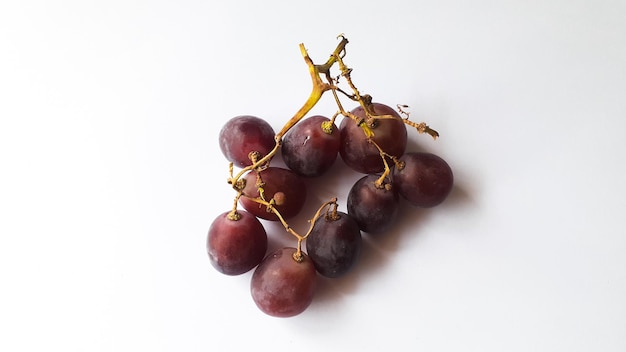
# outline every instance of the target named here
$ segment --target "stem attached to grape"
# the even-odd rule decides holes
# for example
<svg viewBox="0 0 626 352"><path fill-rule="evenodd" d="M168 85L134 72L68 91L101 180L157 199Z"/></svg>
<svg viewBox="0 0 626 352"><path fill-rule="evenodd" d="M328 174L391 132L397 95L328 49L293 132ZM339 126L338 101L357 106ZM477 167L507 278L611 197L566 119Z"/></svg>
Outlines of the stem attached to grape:
<svg viewBox="0 0 626 352"><path fill-rule="evenodd" d="M384 170L380 177L375 181L375 187L381 189L387 187L385 181L390 173L391 170L387 161L388 157L395 161L397 160L397 157L390 155L383 151L381 147L374 141L371 139L368 141L377 148L382 159L384 166Z"/></svg>
<svg viewBox="0 0 626 352"><path fill-rule="evenodd" d="M302 242L309 236L313 229L317 220L322 216L322 212L324 212L328 206L333 205L336 210L337 202L337 198L335 197L329 201L322 204L315 214L312 219L309 220L310 225L308 230L306 234L302 236L297 235L298 241L297 250L294 254L294 259L298 262L302 262L303 258L301 247Z"/></svg>
<svg viewBox="0 0 626 352"><path fill-rule="evenodd" d="M323 214L327 207L332 205L336 211L337 203L337 199L336 197L325 203L324 202L309 221L310 225L308 230L305 235L298 234L285 220L277 208L276 210L274 198L269 201L259 198L249 198L255 202L261 204L267 207L267 210L276 215L286 231L295 237L298 241L297 250L294 254L294 260L301 262L303 258L301 247L302 242L309 236L316 222ZM243 194L239 193L239 196L235 200L235 208L231 213L236 213L236 206L238 198Z"/></svg>
<svg viewBox="0 0 626 352"><path fill-rule="evenodd" d="M235 197L233 207L231 211L231 212L228 213L227 218L230 220L236 221L240 219L241 218L241 214L237 211L237 207L238 201L242 194L241 192L238 192L237 196Z"/></svg>

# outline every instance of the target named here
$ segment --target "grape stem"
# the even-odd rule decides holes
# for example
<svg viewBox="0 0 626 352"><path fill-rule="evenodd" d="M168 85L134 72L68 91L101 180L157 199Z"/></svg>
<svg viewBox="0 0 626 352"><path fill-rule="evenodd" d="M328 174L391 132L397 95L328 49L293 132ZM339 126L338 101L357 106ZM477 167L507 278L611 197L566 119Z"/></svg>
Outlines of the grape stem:
<svg viewBox="0 0 626 352"><path fill-rule="evenodd" d="M303 256L301 246L302 242L310 235L316 222L323 214L327 207L332 205L336 211L337 203L337 198L335 197L320 206L314 215L309 221L310 225L308 230L305 235L301 235L294 230L286 221L275 206L273 199L269 201L259 198L249 198L253 201L266 206L268 211L276 215L286 231L295 237L298 241L297 250L294 254L294 260L300 263L303 259ZM234 204L236 204L239 197L237 197ZM235 208L232 212L236 212Z"/></svg>
<svg viewBox="0 0 626 352"><path fill-rule="evenodd" d="M231 220L236 221L240 219L241 218L241 214L237 211L237 206L239 198L243 195L242 194L240 190L237 194L237 196L235 197L233 206L231 211L227 216L228 219Z"/></svg>
<svg viewBox="0 0 626 352"><path fill-rule="evenodd" d="M375 181L375 187L380 189L385 188L385 181L390 173L391 170L387 161L387 158L391 158L396 164L398 157L390 155L382 150L382 148L373 140L369 138L369 142L377 148L382 159L384 166L384 170L380 177Z"/></svg>
<svg viewBox="0 0 626 352"><path fill-rule="evenodd" d="M317 211L314 215L309 221L310 225L308 231L304 236L300 236L296 234L297 240L298 238L297 250L294 254L293 257L296 262L300 262L303 260L303 256L301 246L303 241L309 236L313 229L317 220L321 217L323 212L326 211L326 208L332 205L336 210L337 204L337 199L336 197L326 202L319 207Z"/></svg>
<svg viewBox="0 0 626 352"><path fill-rule="evenodd" d="M415 128L420 134L425 133L429 134L433 139L437 139L439 137L439 133L435 130L430 128L425 122L416 123L409 120L410 113L402 108L408 108L408 105L397 104L397 108L400 114L404 115L403 122L408 125Z"/></svg>
<svg viewBox="0 0 626 352"><path fill-rule="evenodd" d="M398 163L397 157L387 154L373 140L374 133L372 129L378 119L396 118L390 115L376 115L372 109L372 97L368 95L362 95L354 84L351 78L352 69L345 65L343 59L346 53L347 39L343 34L337 37L342 39L324 64L316 65L309 56L304 44L300 43L299 48L302 56L309 70L312 82L312 90L309 96L300 109L294 114L274 137L275 144L272 150L266 155L260 158L258 153L249 155L252 164L241 169L237 174L233 176L233 163L230 164L228 182L237 193L232 210L228 215L234 220L240 216L237 210L238 200L243 196L255 202L266 206L268 212L274 213L287 231L298 239L297 251L293 256L297 262L301 262L304 257L301 249L301 245L311 232L316 222L327 207L334 205L333 212L336 217L337 197L324 203L310 220L310 228L304 236L300 235L290 227L275 206L276 202L274 198L267 201L263 193L263 185L259 175L256 186L259 191L260 197L251 197L243 193L245 182L243 175L253 170L259 173L269 166L271 160L281 148L283 136L305 116L320 100L324 93L331 90L339 111L332 117L333 124L338 114L354 120L356 124L362 128L369 142L376 146L383 160L385 170L376 183L377 188L385 188L389 185L384 183L391 171L386 158L390 158L394 163ZM352 101L358 102L364 109L367 118L361 118L345 110L337 93L342 94ZM398 105L399 111L407 117L402 119L404 123L417 129L419 133L426 133L436 138L439 134L423 122L418 124L408 120L408 113L401 109L406 105ZM353 93L349 94L337 86L342 76L345 80ZM338 63L341 74L335 78L332 77L330 69ZM322 81L323 76L327 82Z"/></svg>

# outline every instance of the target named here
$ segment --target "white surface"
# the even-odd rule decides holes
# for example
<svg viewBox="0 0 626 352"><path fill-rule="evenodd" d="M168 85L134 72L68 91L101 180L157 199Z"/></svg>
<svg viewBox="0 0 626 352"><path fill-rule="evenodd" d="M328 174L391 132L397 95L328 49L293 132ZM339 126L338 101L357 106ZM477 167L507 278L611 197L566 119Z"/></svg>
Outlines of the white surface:
<svg viewBox="0 0 626 352"><path fill-rule="evenodd" d="M626 4L622 1L411 1L362 2L358 1L279 2L139 1L17 1L0 4L0 161L2 168L0 191L0 351L229 351L264 348L280 351L396 350L433 351L626 351L626 193L624 165L626 158ZM289 319L268 318L255 307L249 293L249 275L224 277L210 267L205 249L205 234L214 216L230 207L233 193L225 182L228 167L217 146L218 129L230 117L245 113L266 118L278 130L307 97L311 84L297 45L304 42L314 60L322 63L333 49L339 32L349 37L346 61L353 69L354 82L378 101L411 105L414 120L425 120L442 133L438 142L413 133L412 142L445 158L455 171L457 187L446 204L426 212L405 208L395 231L369 244L357 268L345 279L324 282L315 302L303 315ZM344 202L349 186L359 175L343 171L343 181L331 178L316 183L320 200L335 193ZM274 245L292 240L276 226L268 226ZM313 112L331 115L333 103L328 95Z"/></svg>

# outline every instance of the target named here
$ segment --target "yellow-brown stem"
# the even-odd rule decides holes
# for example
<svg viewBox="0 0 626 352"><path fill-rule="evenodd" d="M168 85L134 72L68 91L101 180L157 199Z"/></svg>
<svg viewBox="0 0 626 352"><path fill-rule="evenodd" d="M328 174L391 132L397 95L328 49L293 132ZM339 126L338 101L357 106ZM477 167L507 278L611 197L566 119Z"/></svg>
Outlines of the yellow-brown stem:
<svg viewBox="0 0 626 352"><path fill-rule="evenodd" d="M303 105L275 136L275 146L269 153L249 166L242 169L236 176L231 179L233 186L245 173L269 162L279 150L282 143L282 137L310 111L319 101L324 93L332 88L330 84L325 83L321 80L320 73L328 72L330 68L335 62L341 52L345 49L345 45L349 42L344 37L335 50L333 54L324 65L315 65L309 56L303 43L299 45L301 53L309 69L313 86L312 90L308 98Z"/></svg>
<svg viewBox="0 0 626 352"><path fill-rule="evenodd" d="M391 170L389 166L387 161L387 157L394 159L397 157L393 156L392 156L383 151L381 147L374 141L370 139L369 142L374 145L377 149L378 150L383 162L384 166L384 170L380 177L375 181L375 186L378 188L384 188L384 184L385 178L386 180L389 175Z"/></svg>
<svg viewBox="0 0 626 352"><path fill-rule="evenodd" d="M237 211L237 207L238 201L242 194L241 192L238 192L237 196L234 199L233 205L232 209L227 216L228 219L231 220L236 221L240 219L241 218L241 214Z"/></svg>
<svg viewBox="0 0 626 352"><path fill-rule="evenodd" d="M303 261L304 259L304 255L303 255L301 247L302 247L302 243L303 239L302 238L298 238L297 246L296 251L292 256L295 261L299 263Z"/></svg>
<svg viewBox="0 0 626 352"><path fill-rule="evenodd" d="M320 218L322 213L328 205L336 204L338 198L334 198L322 204L318 209L312 218L309 220L310 224L309 228L306 234L303 236L299 234L289 226L280 213L274 206L274 204L271 200L269 201L256 197L249 197L244 194L240 194L237 199L241 196L243 196L254 202L258 203L267 207L269 211L275 214L287 232L288 232L298 239L302 239L303 240L307 238L311 232L314 226L316 221Z"/></svg>
<svg viewBox="0 0 626 352"><path fill-rule="evenodd" d="M301 243L309 236L313 229L317 220L322 216L322 214L328 206L337 204L337 198L335 197L329 201L322 204L318 209L314 215L309 221L310 225L307 233L303 236L297 236L298 240L297 251L293 255L295 260L299 262L301 261L303 257L301 249Z"/></svg>
<svg viewBox="0 0 626 352"><path fill-rule="evenodd" d="M307 232L303 237L303 239L305 239L309 236L313 229L317 220L322 216L322 214L328 206L337 204L337 199L336 197L322 204L312 218L309 220L310 224L309 228Z"/></svg>
<svg viewBox="0 0 626 352"><path fill-rule="evenodd" d="M429 135L434 139L436 139L439 137L439 133L435 130L430 128L425 122L416 123L412 121L408 120L408 118L402 118L403 122L408 125L415 128L420 134L425 133Z"/></svg>

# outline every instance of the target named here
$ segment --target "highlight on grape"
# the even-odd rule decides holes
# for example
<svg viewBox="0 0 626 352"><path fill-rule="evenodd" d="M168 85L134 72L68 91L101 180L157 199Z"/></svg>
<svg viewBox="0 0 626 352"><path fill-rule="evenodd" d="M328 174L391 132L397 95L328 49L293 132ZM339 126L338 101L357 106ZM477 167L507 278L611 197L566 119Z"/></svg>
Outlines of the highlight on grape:
<svg viewBox="0 0 626 352"><path fill-rule="evenodd" d="M206 245L210 263L218 271L226 275L238 275L254 270L250 287L252 299L262 312L274 317L291 317L304 312L314 299L317 275L338 280L358 264L363 233L381 236L396 222L401 197L414 207L430 208L438 205L446 199L453 186L453 171L443 158L431 153L407 151L408 128L436 139L440 134L423 122L417 123L410 120L405 105L390 106L373 100L372 96L360 92L351 78L352 70L345 63L347 39L341 34L340 41L325 63L314 64L302 43L299 48L311 76L312 91L302 106L277 133L266 120L252 115L234 116L224 124L219 134L219 146L229 165L228 185L235 191L232 206L216 217L209 228ZM306 189L304 178L318 177L327 173L337 160L341 159L346 166L363 175L347 193L347 212L339 212L337 196L325 202L309 218L309 229L300 233L290 226L288 221L300 215L311 190ZM268 248L268 234L259 219L280 222L288 235L294 238L294 247ZM323 96L331 94L338 108L327 116L306 116ZM280 153L287 168L272 165L272 158ZM344 103L353 104L351 111L344 108Z"/></svg>

